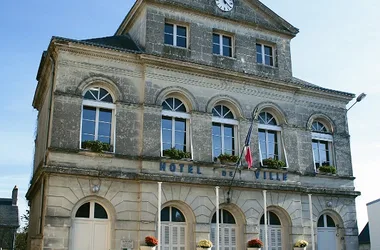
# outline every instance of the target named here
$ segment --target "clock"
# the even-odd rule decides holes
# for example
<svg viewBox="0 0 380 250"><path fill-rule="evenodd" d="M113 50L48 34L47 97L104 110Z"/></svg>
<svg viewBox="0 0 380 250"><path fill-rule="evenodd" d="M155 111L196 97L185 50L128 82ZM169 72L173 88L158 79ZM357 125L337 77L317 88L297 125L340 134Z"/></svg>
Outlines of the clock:
<svg viewBox="0 0 380 250"><path fill-rule="evenodd" d="M232 10L234 5L234 1L232 0L215 0L217 6L223 11L230 11Z"/></svg>

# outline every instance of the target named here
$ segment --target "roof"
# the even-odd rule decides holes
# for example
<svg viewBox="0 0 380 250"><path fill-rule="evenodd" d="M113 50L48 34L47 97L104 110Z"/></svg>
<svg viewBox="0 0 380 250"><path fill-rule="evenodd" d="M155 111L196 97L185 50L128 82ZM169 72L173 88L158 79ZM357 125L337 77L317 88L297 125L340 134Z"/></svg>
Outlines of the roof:
<svg viewBox="0 0 380 250"><path fill-rule="evenodd" d="M96 38L81 40L52 36L52 41L55 40L66 42L71 42L75 43L80 44L104 48L123 52L139 53L143 52L128 34L124 35L117 35L105 37Z"/></svg>
<svg viewBox="0 0 380 250"><path fill-rule="evenodd" d="M369 244L370 242L370 236L369 227L369 223L368 221L365 227L364 227L359 236L359 244Z"/></svg>
<svg viewBox="0 0 380 250"><path fill-rule="evenodd" d="M12 203L12 199L2 198L0 198L0 227L19 227L18 210L18 206L13 206Z"/></svg>
<svg viewBox="0 0 380 250"><path fill-rule="evenodd" d="M367 206L372 205L376 203L380 202L380 199L376 199L378 200L375 200L366 204Z"/></svg>

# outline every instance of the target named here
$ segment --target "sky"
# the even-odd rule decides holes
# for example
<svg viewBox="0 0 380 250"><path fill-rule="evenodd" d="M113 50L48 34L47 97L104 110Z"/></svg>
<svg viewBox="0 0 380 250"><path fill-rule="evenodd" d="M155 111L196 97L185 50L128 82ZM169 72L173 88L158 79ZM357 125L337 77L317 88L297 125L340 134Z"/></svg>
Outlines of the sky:
<svg viewBox="0 0 380 250"><path fill-rule="evenodd" d="M368 95L364 100L353 107L348 113L353 165L356 189L363 193L356 200L359 231L364 227L367 221L366 203L380 198L380 187L379 174L380 160L378 156L380 149L380 118L379 114L380 102L380 17L378 13L380 9L380 1L376 0L359 1L355 0L321 0L317 1L291 0L282 1L274 0L261 1L301 31L291 42L293 72L294 76L321 86L357 94L364 92ZM1 0L0 5L0 82L5 94L0 99L0 138L4 139L0 146L0 197L10 197L14 185L19 186L19 198L20 214L24 213L27 207L25 196L31 178L37 113L32 106L33 97L37 82L36 77L42 51L46 50L52 36L57 36L81 39L113 35L119 25L133 4L134 0L115 0L111 1L97 0L67 0L63 2L54 2L46 0L31 1L23 0Z"/></svg>

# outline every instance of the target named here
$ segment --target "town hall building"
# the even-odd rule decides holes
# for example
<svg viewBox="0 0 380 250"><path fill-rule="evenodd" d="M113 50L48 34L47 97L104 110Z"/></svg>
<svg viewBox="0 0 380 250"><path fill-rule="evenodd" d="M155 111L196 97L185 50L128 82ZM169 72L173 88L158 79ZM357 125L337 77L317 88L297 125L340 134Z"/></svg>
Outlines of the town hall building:
<svg viewBox="0 0 380 250"><path fill-rule="evenodd" d="M198 240L209 239L216 245L216 229L219 224L219 248L227 250L245 250L249 239L261 238L268 250L292 250L297 239L309 241L308 249L331 250L357 250L358 246L355 199L359 195L354 186L346 106L356 95L317 86L294 77L292 71L290 42L300 31L257 0L137 0L113 36L80 40L53 36L41 59L33 105L38 111L33 178L26 197L30 202L29 249L103 250L110 249L139 249L147 235L158 237L161 250L195 250ZM247 141L253 160L251 169L245 159L234 165L247 149Z"/></svg>

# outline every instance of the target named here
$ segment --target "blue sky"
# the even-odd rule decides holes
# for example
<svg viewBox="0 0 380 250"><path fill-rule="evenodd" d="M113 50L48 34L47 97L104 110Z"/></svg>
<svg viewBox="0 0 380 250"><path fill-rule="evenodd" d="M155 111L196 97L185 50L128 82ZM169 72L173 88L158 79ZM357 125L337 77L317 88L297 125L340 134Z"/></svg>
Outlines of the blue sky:
<svg viewBox="0 0 380 250"><path fill-rule="evenodd" d="M292 0L283 1L273 0L262 0L265 4L300 30L299 34L292 42L292 51L293 71L295 76L321 86L358 94L364 91L368 94L367 98L349 111L349 120L352 154L356 187L363 195L356 199L359 229L365 225L367 218L366 203L379 198L380 183L378 179L380 161L378 157L380 149L380 135L378 131L380 122L378 111L380 107L380 46L380 18L378 14L380 2L376 0L357 1L352 0L316 1ZM30 1L22 0L18 1L4 0L0 2L0 56L1 62L0 71L2 88L5 93L0 100L0 138L4 139L0 146L0 197L10 197L13 185L18 185L20 190L19 200L22 214L26 208L25 195L31 175L33 155L34 135L37 113L31 106L35 88L37 83L35 79L42 51L46 49L52 36L59 36L80 39L112 35L134 2L130 0L115 0L111 1L95 0L67 1L54 4L48 0Z"/></svg>

